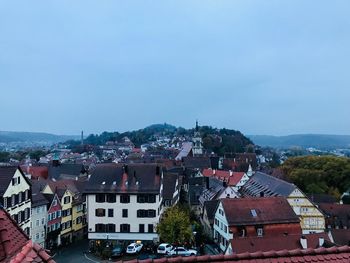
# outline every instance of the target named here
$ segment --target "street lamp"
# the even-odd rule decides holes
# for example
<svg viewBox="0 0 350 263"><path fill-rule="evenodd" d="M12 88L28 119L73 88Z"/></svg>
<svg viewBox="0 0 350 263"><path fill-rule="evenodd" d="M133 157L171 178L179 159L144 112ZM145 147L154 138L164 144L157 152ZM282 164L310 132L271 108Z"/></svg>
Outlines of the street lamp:
<svg viewBox="0 0 350 263"><path fill-rule="evenodd" d="M195 231L193 231L194 239L194 246L196 249L196 236L197 232Z"/></svg>
<svg viewBox="0 0 350 263"><path fill-rule="evenodd" d="M107 249L109 246L108 237L109 239L109 234L106 234L107 244L106 245Z"/></svg>

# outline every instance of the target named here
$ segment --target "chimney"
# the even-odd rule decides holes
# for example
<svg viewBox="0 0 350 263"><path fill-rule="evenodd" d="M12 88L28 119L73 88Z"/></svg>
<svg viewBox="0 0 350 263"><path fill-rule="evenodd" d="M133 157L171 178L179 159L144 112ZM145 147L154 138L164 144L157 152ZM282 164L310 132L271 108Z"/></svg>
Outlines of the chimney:
<svg viewBox="0 0 350 263"><path fill-rule="evenodd" d="M320 237L319 240L319 247L322 247L324 244L324 240L325 242L324 238Z"/></svg>
<svg viewBox="0 0 350 263"><path fill-rule="evenodd" d="M229 170L229 175L231 178L233 174L232 170Z"/></svg>
<svg viewBox="0 0 350 263"><path fill-rule="evenodd" d="M260 193L260 197L264 197L264 192L262 190Z"/></svg>
<svg viewBox="0 0 350 263"><path fill-rule="evenodd" d="M213 175L217 174L216 173L216 170L214 168L213 170Z"/></svg>
<svg viewBox="0 0 350 263"><path fill-rule="evenodd" d="M128 174L128 165L124 165L123 167L124 173Z"/></svg>
<svg viewBox="0 0 350 263"><path fill-rule="evenodd" d="M307 249L307 238L306 240L305 236L301 236L300 241L300 243L303 249Z"/></svg>

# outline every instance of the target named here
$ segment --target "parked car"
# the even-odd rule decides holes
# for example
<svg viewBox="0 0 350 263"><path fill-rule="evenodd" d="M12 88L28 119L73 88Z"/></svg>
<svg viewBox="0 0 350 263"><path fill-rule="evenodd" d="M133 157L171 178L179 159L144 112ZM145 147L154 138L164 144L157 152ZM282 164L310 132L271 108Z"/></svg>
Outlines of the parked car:
<svg viewBox="0 0 350 263"><path fill-rule="evenodd" d="M168 254L168 255L173 256L179 255L180 256L188 256L197 255L197 251L193 249L187 249L183 247L174 247Z"/></svg>
<svg viewBox="0 0 350 263"><path fill-rule="evenodd" d="M128 245L126 251L127 254L132 254L139 253L141 250L143 246L143 244L141 243L132 243Z"/></svg>
<svg viewBox="0 0 350 263"><path fill-rule="evenodd" d="M114 257L118 257L123 255L124 253L124 248L120 245L116 245L112 250L112 252L111 256Z"/></svg>
<svg viewBox="0 0 350 263"><path fill-rule="evenodd" d="M160 254L166 254L170 252L173 248L173 246L167 243L163 243L159 245L157 249L157 253Z"/></svg>

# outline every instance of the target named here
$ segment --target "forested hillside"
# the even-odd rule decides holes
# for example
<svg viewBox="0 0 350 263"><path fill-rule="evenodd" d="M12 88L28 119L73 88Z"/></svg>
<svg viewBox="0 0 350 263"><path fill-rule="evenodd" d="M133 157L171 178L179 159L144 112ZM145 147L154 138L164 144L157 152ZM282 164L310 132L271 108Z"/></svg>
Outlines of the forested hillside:
<svg viewBox="0 0 350 263"><path fill-rule="evenodd" d="M338 198L345 191L350 187L350 158L330 156L305 156L301 157L297 157L289 158L281 167L287 179L294 183L306 193L321 193L330 194Z"/></svg>

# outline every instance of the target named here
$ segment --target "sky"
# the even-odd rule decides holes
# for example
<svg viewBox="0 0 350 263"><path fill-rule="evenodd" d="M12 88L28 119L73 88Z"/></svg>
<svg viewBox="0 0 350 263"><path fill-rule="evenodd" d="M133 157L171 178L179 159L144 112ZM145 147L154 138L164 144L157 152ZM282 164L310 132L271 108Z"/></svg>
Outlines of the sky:
<svg viewBox="0 0 350 263"><path fill-rule="evenodd" d="M188 128L194 127L196 119L202 125L239 130L245 134L261 134L280 135L308 133L327 134L350 134L350 1L294 0L279 1L245 0L212 1L200 0L168 1L164 0L140 1L127 0L79 1L59 1L41 0L31 1L0 1L0 130L46 132L61 134L99 133L103 131L123 131L139 129L155 123L167 123Z"/></svg>

